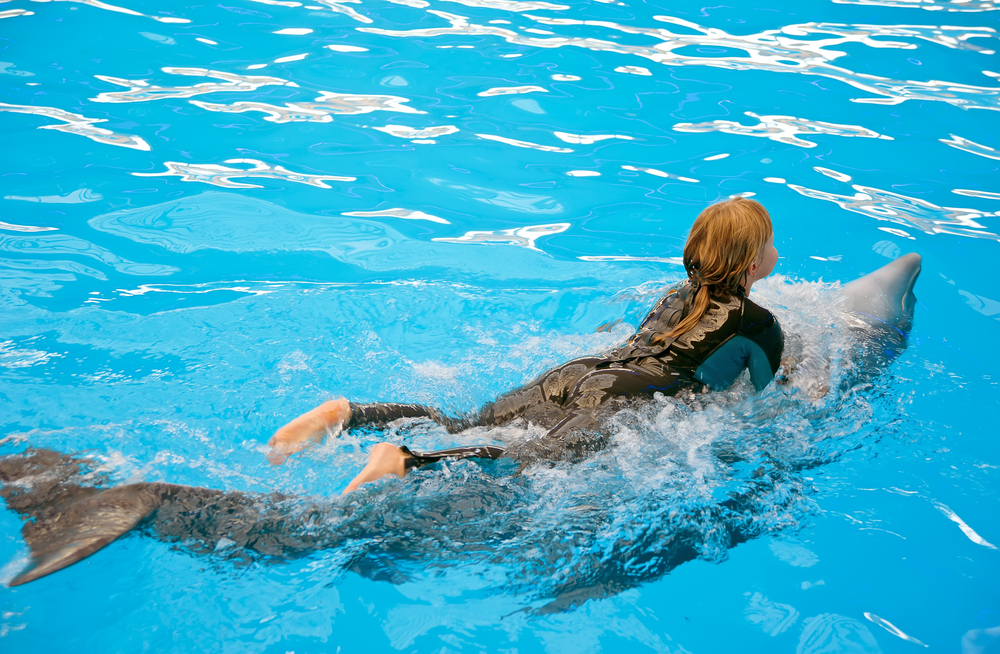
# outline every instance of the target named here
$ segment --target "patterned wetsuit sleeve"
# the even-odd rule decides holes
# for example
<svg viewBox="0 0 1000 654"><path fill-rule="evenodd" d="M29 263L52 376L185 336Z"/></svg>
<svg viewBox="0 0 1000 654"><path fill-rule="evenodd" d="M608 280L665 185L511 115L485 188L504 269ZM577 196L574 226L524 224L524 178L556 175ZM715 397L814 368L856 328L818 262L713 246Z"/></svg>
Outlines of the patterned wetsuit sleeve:
<svg viewBox="0 0 1000 654"><path fill-rule="evenodd" d="M574 360L548 371L527 385L504 394L495 401L484 405L478 412L457 418L448 416L437 410L423 405L398 403L351 403L351 419L346 428L353 428L365 425L382 426L401 418L415 418L426 417L444 426L452 433L478 425L501 425L523 416L532 421L541 418L556 422L565 416L559 407L566 399L580 378L595 367L602 359L587 357Z"/></svg>

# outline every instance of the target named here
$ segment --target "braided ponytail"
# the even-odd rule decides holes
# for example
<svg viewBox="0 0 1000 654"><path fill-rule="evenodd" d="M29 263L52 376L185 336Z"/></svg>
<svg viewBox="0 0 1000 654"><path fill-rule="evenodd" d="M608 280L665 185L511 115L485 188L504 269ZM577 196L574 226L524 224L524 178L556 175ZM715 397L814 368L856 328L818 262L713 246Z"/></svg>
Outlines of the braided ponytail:
<svg viewBox="0 0 1000 654"><path fill-rule="evenodd" d="M750 265L759 258L772 232L771 220L767 211L760 203L740 196L708 206L697 218L685 244L683 260L690 281L695 290L693 303L688 313L670 332L661 332L650 339L655 343L679 336L696 326L708 311L711 295L732 295L742 291L746 272Z"/></svg>

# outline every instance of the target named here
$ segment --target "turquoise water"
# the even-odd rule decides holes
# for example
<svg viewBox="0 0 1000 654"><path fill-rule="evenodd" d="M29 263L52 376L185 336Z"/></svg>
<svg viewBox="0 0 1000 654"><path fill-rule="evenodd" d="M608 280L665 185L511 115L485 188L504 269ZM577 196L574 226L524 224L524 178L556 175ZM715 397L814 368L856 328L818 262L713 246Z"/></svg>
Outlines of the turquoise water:
<svg viewBox="0 0 1000 654"><path fill-rule="evenodd" d="M231 1L213 5L12 0L0 8L0 454L35 446L89 454L114 481L164 481L232 490L293 493L287 528L324 537L330 546L289 561L249 558L216 541L211 554L135 531L79 564L27 586L0 589L0 648L4 651L506 651L835 652L997 651L1000 647L1000 446L996 441L999 293L993 286L1000 204L998 5L990 0L870 0L772 4L765 8L624 2L545 3L498 0ZM523 427L451 436L422 422L353 433L272 468L263 457L267 438L288 419L330 397L420 401L464 412L570 357L608 350L626 339L665 285L683 276L678 260L687 228L706 203L750 193L772 212L780 258L776 277L753 289L816 364L803 381L752 395L747 382L701 401L658 400L616 416L613 447L579 465L515 472L503 464L452 463L338 497L374 443L386 439L420 447L524 438ZM852 378L848 337L837 307L837 281L849 281L910 250L925 257L910 347L883 375ZM17 515L0 510L0 577L9 581L27 561ZM719 511L730 492L751 498L738 512ZM691 544L698 558L671 560L679 539ZM751 537L733 548L726 534L736 526Z"/></svg>

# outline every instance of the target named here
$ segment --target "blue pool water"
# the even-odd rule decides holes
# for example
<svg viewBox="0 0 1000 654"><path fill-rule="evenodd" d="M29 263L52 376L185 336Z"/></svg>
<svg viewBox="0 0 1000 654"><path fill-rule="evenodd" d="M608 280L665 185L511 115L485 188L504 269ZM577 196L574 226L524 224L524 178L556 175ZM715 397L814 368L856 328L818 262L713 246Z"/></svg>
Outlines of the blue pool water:
<svg viewBox="0 0 1000 654"><path fill-rule="evenodd" d="M0 455L35 447L89 454L114 483L145 480L290 496L287 525L328 545L291 561L248 558L219 540L212 553L135 531L77 565L26 586L0 589L0 650L5 652L140 651L853 652L1000 652L1000 446L997 442L1000 296L994 280L1000 217L1000 11L994 0L851 0L772 3L760 8L688 2L455 0L229 0L216 4L11 0L0 9ZM773 216L780 259L776 276L753 290L817 364L804 381L752 395L747 382L695 403L664 399L624 412L614 420L614 446L582 463L516 473L508 464L452 463L339 497L374 443L386 439L419 447L524 438L525 429L480 430L454 437L424 423L346 434L273 469L263 446L278 426L329 397L417 401L465 412L570 357L605 351L625 340L665 286L684 274L678 262L687 228L706 204L742 192L762 201ZM909 250L924 256L910 347L883 375L855 384L836 288ZM17 514L0 510L0 578L9 582L28 560ZM670 563L679 533L697 544L696 559ZM730 515L717 507L732 492L753 500ZM727 530L736 524L752 537L729 548Z"/></svg>

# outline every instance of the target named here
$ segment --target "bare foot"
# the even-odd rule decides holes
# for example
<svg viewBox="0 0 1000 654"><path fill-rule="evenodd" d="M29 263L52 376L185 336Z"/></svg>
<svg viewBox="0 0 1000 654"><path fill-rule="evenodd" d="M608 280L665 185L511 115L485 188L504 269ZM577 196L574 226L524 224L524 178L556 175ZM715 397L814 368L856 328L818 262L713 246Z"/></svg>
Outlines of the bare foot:
<svg viewBox="0 0 1000 654"><path fill-rule="evenodd" d="M390 474L403 478L407 472L405 463L408 456L400 448L389 443L380 443L375 446L370 454L368 463L358 475L351 481L342 494L346 494L355 490L362 484L376 480Z"/></svg>
<svg viewBox="0 0 1000 654"><path fill-rule="evenodd" d="M343 397L327 402L299 416L279 429L268 442L272 450L265 455L273 465L280 465L291 455L306 448L314 442L321 442L327 433L336 436L350 419L350 402Z"/></svg>

